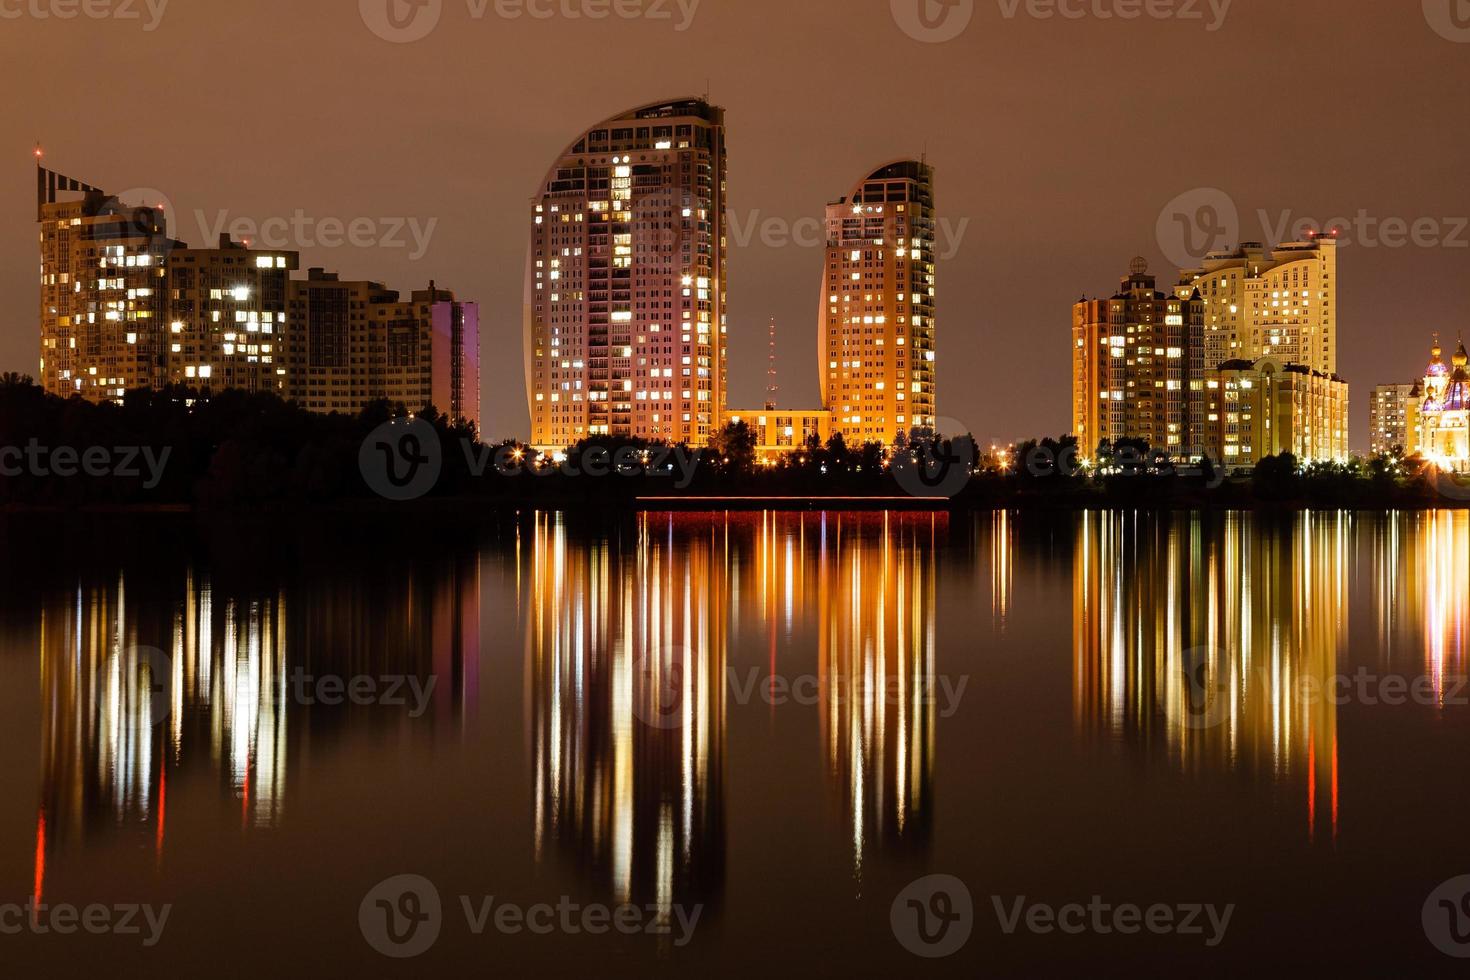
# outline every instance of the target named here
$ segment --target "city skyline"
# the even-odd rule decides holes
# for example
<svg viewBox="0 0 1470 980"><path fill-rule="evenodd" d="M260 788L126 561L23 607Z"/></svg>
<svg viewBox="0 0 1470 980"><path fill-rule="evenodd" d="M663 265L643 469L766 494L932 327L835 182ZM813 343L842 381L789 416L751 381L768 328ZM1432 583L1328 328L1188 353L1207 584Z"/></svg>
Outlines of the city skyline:
<svg viewBox="0 0 1470 980"><path fill-rule="evenodd" d="M699 97L660 101L616 115L585 132L557 158L534 205L526 265L523 342L532 446L556 453L592 436L617 436L701 446L731 422L750 425L763 458L839 433L853 444L893 445L908 435L966 432L935 416L936 309L934 171L927 161L900 160L881 166L827 207L826 262L816 327L822 407L777 406L776 320L771 321L767 400L761 410L729 409L726 247L728 239L725 110ZM41 384L51 393L120 402L126 390L187 383L217 390L269 391L314 411L355 413L377 398L417 408L437 405L481 430L479 306L431 283L405 303L378 281L347 281L317 266L299 280L300 253L254 248L224 232L213 249L170 238L166 204L131 203L48 167L40 145L34 149L41 259ZM1146 258L1136 257L1112 300L1081 300L1072 309L1072 435L1089 454L1099 443L1138 438L1184 462L1207 457L1234 467L1287 451L1305 462L1350 458L1348 383L1336 373L1339 228L1269 245L1255 241L1213 250L1179 273L1173 296L1158 290ZM1392 385L1377 385L1368 401L1373 454L1384 451L1383 392ZM1142 387L1160 389L1161 408L1134 401ZM100 265L108 276L84 279L80 271Z"/></svg>
<svg viewBox="0 0 1470 980"><path fill-rule="evenodd" d="M12 79L44 75L47 43L89 50L99 72L156 80L192 122L187 151L138 136L128 119L89 115L84 130L57 125L73 107L77 119L96 90L78 77L57 77L44 99L19 104L9 158L18 163L41 138L60 168L120 188L159 187L188 227L182 237L208 243L220 217L260 227L303 209L314 223L279 244L302 253L302 262L399 284L434 278L485 304L486 337L513 335L520 320L525 248L524 209L541 174L579 126L672 93L705 92L728 109L732 144L731 309L730 404L763 404L767 321L780 321L781 406L817 406L815 350L806 334L823 244L788 244L799 221L820 223L822 202L875 162L926 150L943 174L943 207L953 233L938 248L945 358L936 373L945 408L987 442L1061 433L1069 423L1068 394L1054 380L1067 342L1055 312L1075 300L1080 285L1115 279L1119 259L1142 253L1156 270L1184 267L1161 246L1156 224L1176 196L1215 187L1233 203L1239 230L1222 238L1273 241L1280 225L1366 213L1370 221L1441 219L1437 247L1366 245L1356 239L1341 249L1342 274L1355 284L1341 297L1341 374L1363 387L1417 374L1427 333L1453 336L1463 295L1454 217L1470 211L1459 173L1468 148L1461 128L1441 125L1436 92L1468 71L1463 48L1435 33L1416 9L1354 11L1311 0L1268 12L1238 3L1218 32L1184 22L1007 19L982 3L967 31L939 45L913 40L896 25L887 4L805 3L772 32L735 6L705 2L690 27L635 21L464 21L462 9L417 43L393 44L371 34L355 13L264 2L247 22L218 10L177 8L151 34L94 21L15 21ZM1199 122L1199 86L1160 80L1237 77L1239 49L1248 47L1279 79L1303 72L1323 83L1322 96L1294 106L1292 128L1304 134L1269 149ZM921 59L934 84L972 110L965 125L952 125L944 109L913 103L876 75L837 81L789 52L820 43L839 19L853 63ZM531 100L495 96L527 71L552 30L564 58L588 59L609 44L649 51L591 90L566 78L547 81ZM518 357L485 366L485 415L511 421L496 437L529 432ZM424 248L405 229L402 247L326 246L321 221L378 220L379 238L393 238L391 218L437 223ZM212 107L245 78L251 41L296 57L305 76L253 78L251 96L227 112ZM340 90L349 75L374 125L321 125L321 111L298 92L320 78L328 96ZM1098 63L1120 43L1155 51L1150 65L1116 65L1084 86L1068 73L1035 73L1034 64ZM0 241L0 288L29 295L34 244L19 234ZM0 369L34 372L33 332L17 323L0 336ZM1123 104L1143 125L1128 155L1071 149L1108 143ZM845 93L883 105L888 122L853 122L829 107ZM1300 66L1303 47L1363 68L1328 76ZM260 122L279 152L239 153L238 128ZM20 174L4 189L11 212L30 207ZM209 40L228 27L242 47L204 56ZM1368 449L1366 411L1353 411L1354 450ZM125 55L158 42L170 53L156 64ZM273 10L296 30L284 37L265 30ZM431 93L474 95L475 114ZM983 385L968 382L971 365L994 365ZM1383 335L1414 337L1414 345L1374 343ZM172 77L201 78L201 85L168 85ZM1032 78L1014 90L1003 79Z"/></svg>

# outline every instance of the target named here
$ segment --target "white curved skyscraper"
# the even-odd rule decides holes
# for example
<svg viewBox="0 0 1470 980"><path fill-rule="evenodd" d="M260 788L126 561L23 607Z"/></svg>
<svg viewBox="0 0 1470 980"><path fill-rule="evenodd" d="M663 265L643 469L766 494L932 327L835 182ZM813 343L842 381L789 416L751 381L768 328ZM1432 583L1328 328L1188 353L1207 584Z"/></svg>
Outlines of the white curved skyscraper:
<svg viewBox="0 0 1470 980"><path fill-rule="evenodd" d="M533 446L555 452L593 436L615 435L703 446L722 423L726 386L726 151L723 109L694 98L651 104L614 117L581 134L554 163L533 200L525 295L525 360Z"/></svg>

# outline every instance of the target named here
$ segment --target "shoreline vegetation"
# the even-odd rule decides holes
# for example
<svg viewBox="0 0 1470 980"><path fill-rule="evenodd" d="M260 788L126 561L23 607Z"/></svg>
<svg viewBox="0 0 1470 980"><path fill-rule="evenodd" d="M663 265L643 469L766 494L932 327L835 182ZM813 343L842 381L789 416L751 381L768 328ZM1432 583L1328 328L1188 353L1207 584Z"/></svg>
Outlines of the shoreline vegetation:
<svg viewBox="0 0 1470 980"><path fill-rule="evenodd" d="M981 452L969 436L891 447L812 443L778 460L760 459L751 431L737 422L698 448L607 438L594 439L550 459L515 441L487 444L430 407L412 417L403 407L379 401L355 416L314 414L269 394L228 391L212 394L184 388L130 391L121 406L48 396L27 377L0 375L0 513L75 511L96 513L299 512L470 514L479 510L1086 510L1414 510L1470 507L1470 484L1401 451L1339 464L1300 465L1290 455L1264 460L1251 473L1227 476L1207 461L1185 468L1143 445L1101 446L1085 456L1072 439L1042 440Z"/></svg>

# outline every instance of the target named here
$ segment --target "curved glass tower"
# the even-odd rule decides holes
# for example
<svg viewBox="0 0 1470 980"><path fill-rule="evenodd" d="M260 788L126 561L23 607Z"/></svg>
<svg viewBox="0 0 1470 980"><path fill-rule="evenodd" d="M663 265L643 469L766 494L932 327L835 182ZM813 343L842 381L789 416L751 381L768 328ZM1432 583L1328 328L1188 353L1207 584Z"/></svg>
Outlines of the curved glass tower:
<svg viewBox="0 0 1470 980"><path fill-rule="evenodd" d="M853 446L870 442L893 443L900 433L930 435L935 425L935 222L933 169L923 161L901 160L880 167L858 182L847 196L828 206L826 267L819 321L819 360L824 407L832 413L832 429Z"/></svg>
<svg viewBox="0 0 1470 980"><path fill-rule="evenodd" d="M587 438L610 435L703 446L722 422L726 386L726 156L724 110L698 98L652 104L614 117L581 134L553 164L533 201L525 293L525 358L533 446L556 452Z"/></svg>

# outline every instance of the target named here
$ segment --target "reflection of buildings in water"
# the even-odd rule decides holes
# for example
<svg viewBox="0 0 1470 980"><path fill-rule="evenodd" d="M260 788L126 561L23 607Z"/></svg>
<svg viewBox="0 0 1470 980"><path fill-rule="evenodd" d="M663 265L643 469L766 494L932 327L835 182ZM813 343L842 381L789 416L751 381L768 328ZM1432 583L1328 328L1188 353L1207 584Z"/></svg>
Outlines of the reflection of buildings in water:
<svg viewBox="0 0 1470 980"><path fill-rule="evenodd" d="M835 788L841 793L859 873L870 854L924 850L932 835L936 679L934 622L936 541L948 525L945 515L793 515L648 515L640 518L636 553L625 554L607 541L573 541L556 517L538 516L528 559L527 651L538 857L553 848L565 852L621 901L710 901L722 888L725 860L723 782L731 611L748 606L760 610L762 649L769 648L771 677L785 676L777 651L803 622L818 629L818 686L823 754Z"/></svg>
<svg viewBox="0 0 1470 980"><path fill-rule="evenodd" d="M183 600L169 611L154 603L131 601L122 576L114 586L78 589L72 605L41 609L43 810L49 821L49 839L54 843L110 824L143 823L155 826L158 847L163 847L166 805L166 763L180 764L197 745L218 765L240 803L245 823L270 826L280 813L286 768L284 625L284 597L216 604L208 582L196 583L190 577Z"/></svg>
<svg viewBox="0 0 1470 980"><path fill-rule="evenodd" d="M1012 598L1014 571L1014 548L1015 526L1010 513L1000 509L992 514L991 545L992 614L996 632L1005 634Z"/></svg>
<svg viewBox="0 0 1470 980"><path fill-rule="evenodd" d="M531 546L529 596L526 613L528 701L534 759L535 838L538 860L552 847L560 848L620 901L659 905L668 913L675 904L708 904L719 898L724 883L724 783L729 547L724 527L685 527L679 517L640 516L635 550L626 554L616 543L571 541L559 517L538 514Z"/></svg>
<svg viewBox="0 0 1470 980"><path fill-rule="evenodd" d="M316 583L290 601L285 590L222 597L209 580L187 571L177 591L148 580L155 593L141 599L121 575L114 585L77 588L73 600L41 609L42 787L37 827L36 894L42 894L48 853L129 827L145 829L158 861L163 859L170 813L170 785L204 772L238 803L241 827L274 828L282 818L287 793L288 745L301 739L288 737L288 715L294 715L292 730L350 711L374 711L397 720L401 708L287 710L295 696L294 671L316 676L438 675L431 711L458 714L474 688L479 632L478 566L456 566L445 574L380 588L358 582ZM361 635L339 631L351 619Z"/></svg>
<svg viewBox="0 0 1470 980"><path fill-rule="evenodd" d="M1390 514L1369 521L1376 617L1384 672L1411 677L1428 676L1440 704L1455 694L1456 678L1466 675L1466 644L1470 639L1470 513L1459 511Z"/></svg>
<svg viewBox="0 0 1470 980"><path fill-rule="evenodd" d="M1074 577L1074 701L1078 725L1162 749L1182 770L1263 772L1282 784L1302 784L1313 831L1320 810L1337 830L1337 713L1327 694L1346 635L1349 517L1306 514L1268 525L1248 515L1188 516L1089 513L1080 515Z"/></svg>
<svg viewBox="0 0 1470 980"><path fill-rule="evenodd" d="M874 849L895 852L926 849L932 832L936 678L935 649L935 517L910 518L884 514L880 528L865 526L863 518L833 518L823 525L817 605L821 613L819 641L823 744L830 775L842 794L853 847L854 874L861 875L865 857Z"/></svg>

